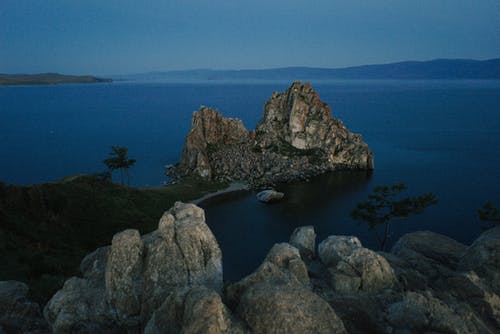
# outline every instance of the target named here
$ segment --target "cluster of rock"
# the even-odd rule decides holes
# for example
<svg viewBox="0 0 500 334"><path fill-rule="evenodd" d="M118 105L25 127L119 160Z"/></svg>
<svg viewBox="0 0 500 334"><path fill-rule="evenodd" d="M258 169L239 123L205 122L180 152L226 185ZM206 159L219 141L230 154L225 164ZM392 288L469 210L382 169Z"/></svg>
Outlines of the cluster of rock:
<svg viewBox="0 0 500 334"><path fill-rule="evenodd" d="M176 179L189 175L197 175L208 178L229 181L243 180L254 186L260 186L300 179L339 169L365 169L370 170L374 168L374 158L367 144L363 142L360 135L350 132L341 121L332 118L330 107L321 101L318 95L308 83L302 86L300 82L294 82L284 93L274 93L266 103L264 115L254 131L248 131L240 120L223 117L218 111L204 107L193 114L191 129L186 139L180 160L177 166L168 170L169 175Z"/></svg>
<svg viewBox="0 0 500 334"><path fill-rule="evenodd" d="M160 219L158 230L141 237L137 230L127 230L114 236L111 246L98 249L83 259L81 266L83 277L70 278L45 306L44 315L47 323L40 323L40 310L26 299L26 286L14 282L0 283L0 326L16 328L30 327L19 332L42 333L50 331L54 333L339 333L498 333L500 325L500 227L484 232L469 248L445 236L430 232L416 232L405 235L396 243L390 253L376 252L363 247L359 240L352 236L330 236L316 247L316 234L312 226L298 227L287 242L274 245L262 263L253 273L239 281L222 287L222 255L215 239L205 222L203 210L194 205L178 203ZM23 316L31 317L32 321L21 321Z"/></svg>

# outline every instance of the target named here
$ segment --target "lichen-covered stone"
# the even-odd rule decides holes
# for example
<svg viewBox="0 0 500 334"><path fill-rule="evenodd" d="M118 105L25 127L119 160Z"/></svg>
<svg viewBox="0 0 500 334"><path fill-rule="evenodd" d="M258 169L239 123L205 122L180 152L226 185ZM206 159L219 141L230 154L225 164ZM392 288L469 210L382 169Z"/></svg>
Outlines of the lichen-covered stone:
<svg viewBox="0 0 500 334"><path fill-rule="evenodd" d="M264 282L253 285L246 290L242 296L236 312L248 325L253 333L295 333L299 334L309 333L326 334L347 333L341 320L324 300L309 290L302 286L279 282L265 281Z"/></svg>

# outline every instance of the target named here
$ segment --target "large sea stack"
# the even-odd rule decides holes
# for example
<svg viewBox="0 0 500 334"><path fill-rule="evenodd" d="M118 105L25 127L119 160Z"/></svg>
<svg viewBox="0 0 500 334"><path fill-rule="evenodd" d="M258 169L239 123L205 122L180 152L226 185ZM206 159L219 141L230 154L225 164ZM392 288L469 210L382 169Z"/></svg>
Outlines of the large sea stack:
<svg viewBox="0 0 500 334"><path fill-rule="evenodd" d="M173 171L173 176L178 178L188 175L197 175L213 179L230 181L243 180L254 186L264 185L301 179L335 170L348 169L372 170L374 166L374 157L368 146L362 139L361 135L350 132L341 121L332 117L330 107L322 101L308 82L304 85L296 81L284 93L274 93L264 106L264 115L254 131L248 131L240 120L223 117L218 111L204 107L193 114L191 129L187 137L179 163Z"/></svg>

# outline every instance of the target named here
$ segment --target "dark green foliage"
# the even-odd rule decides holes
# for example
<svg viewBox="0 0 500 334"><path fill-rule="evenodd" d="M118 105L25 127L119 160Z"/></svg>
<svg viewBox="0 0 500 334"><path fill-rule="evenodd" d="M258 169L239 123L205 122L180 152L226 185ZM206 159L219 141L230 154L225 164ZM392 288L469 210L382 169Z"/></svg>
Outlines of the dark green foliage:
<svg viewBox="0 0 500 334"><path fill-rule="evenodd" d="M124 171L127 176L128 184L130 184L130 179L128 171L131 167L135 165L136 161L135 159L128 159L128 148L124 147L116 146L111 146L112 151L109 154L111 157L103 161L106 166L111 174L114 170L120 170L121 180L121 184L124 185Z"/></svg>
<svg viewBox="0 0 500 334"><path fill-rule="evenodd" d="M500 211L497 207L496 208L492 202L489 201L484 204L482 208L477 209L478 216L481 221L492 223L488 226L484 228L488 228L492 227L497 224L500 224Z"/></svg>
<svg viewBox="0 0 500 334"><path fill-rule="evenodd" d="M369 195L367 200L358 204L355 209L351 212L352 217L358 220L366 221L372 229L376 230L377 225L384 225L384 235L381 237L377 232L377 237L380 243L381 249L383 251L390 236L390 221L396 218L401 218L406 217L423 212L429 206L437 203L437 199L435 195L431 193L427 193L423 195L412 197L402 195L401 192L407 189L406 184L396 184L391 186L379 186L375 187L373 193Z"/></svg>
<svg viewBox="0 0 500 334"><path fill-rule="evenodd" d="M29 284L34 293L33 298L45 303L69 276L79 275L79 264L84 256L99 247L110 244L113 234L128 228L137 228L142 233L147 233L155 229L162 214L172 206L176 200L188 201L225 187L225 184L210 182L200 178L189 178L177 184L153 189L139 189L121 186L113 183L101 175L84 175L64 178L58 182L28 186L0 185L0 261L1 265L0 280L20 280Z"/></svg>
<svg viewBox="0 0 500 334"><path fill-rule="evenodd" d="M273 152L286 156L291 157L300 157L304 156L308 158L310 163L315 164L320 163L325 156L325 154L323 150L319 148L304 149L300 149L295 147L289 143L283 140L281 140L279 144L275 144L267 148Z"/></svg>

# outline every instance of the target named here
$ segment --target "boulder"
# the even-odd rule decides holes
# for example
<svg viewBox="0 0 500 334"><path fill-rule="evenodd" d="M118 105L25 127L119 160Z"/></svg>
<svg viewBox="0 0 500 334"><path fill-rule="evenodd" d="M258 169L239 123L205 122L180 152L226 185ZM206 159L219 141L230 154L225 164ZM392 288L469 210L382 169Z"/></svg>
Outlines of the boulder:
<svg viewBox="0 0 500 334"><path fill-rule="evenodd" d="M291 283L272 281L264 281L248 288L242 296L236 312L248 325L253 333L298 333L302 334L311 333L347 333L341 320L335 313L328 303L305 287Z"/></svg>
<svg viewBox="0 0 500 334"><path fill-rule="evenodd" d="M17 281L0 281L0 333L3 331L7 333L49 333L49 329L47 324L43 318L40 306L27 298L29 287L24 283Z"/></svg>
<svg viewBox="0 0 500 334"><path fill-rule="evenodd" d="M108 331L137 331L147 323L153 313L175 289L191 286L205 286L216 291L222 291L222 256L216 240L206 224L203 210L195 205L178 202L160 219L157 230L142 237L137 230L127 230L114 235L111 247L104 247L85 257L81 265L84 277L80 278L74 277L67 281L62 289L49 301L44 310L45 316L55 333L74 332L78 333Z"/></svg>
<svg viewBox="0 0 500 334"><path fill-rule="evenodd" d="M239 281L230 285L226 289L226 298L229 306L233 308L237 306L242 295L250 286L266 281L276 281L291 282L298 285L303 285L309 287L310 283L306 265L302 260L298 249L286 243L275 244L270 251L261 265L257 269L257 270Z"/></svg>
<svg viewBox="0 0 500 334"><path fill-rule="evenodd" d="M291 235L289 243L298 249L303 259L311 259L315 257L316 239L316 234L313 226L303 226L295 229Z"/></svg>
<svg viewBox="0 0 500 334"><path fill-rule="evenodd" d="M404 296L402 301L390 305L387 310L387 317L390 324L396 328L422 332L457 333L471 333L471 330L458 314L448 306L439 300L428 294L421 294L412 292L408 292Z"/></svg>
<svg viewBox="0 0 500 334"><path fill-rule="evenodd" d="M160 307L155 312L145 328L144 333L149 334L176 333L195 334L193 333L205 334L244 333L245 329L243 324L235 319L227 308L223 303L220 296L214 291L205 287L197 286L198 287L180 289L176 290L169 295Z"/></svg>
<svg viewBox="0 0 500 334"><path fill-rule="evenodd" d="M482 233L465 251L461 253L461 257L459 260L459 268L464 271L468 271L473 270L479 276L491 283L491 287L496 294L500 296L500 226L497 226Z"/></svg>
<svg viewBox="0 0 500 334"><path fill-rule="evenodd" d="M269 190L264 190L258 193L257 194L256 196L259 201L265 203L272 203L277 202L283 199L284 197L284 193L276 191L272 189L267 189Z"/></svg>
<svg viewBox="0 0 500 334"><path fill-rule="evenodd" d="M361 243L357 237L351 236L340 236L332 235L320 243L318 247L318 253L319 257L323 263L327 266L335 266L341 260L345 258L349 255L356 249L362 247Z"/></svg>
<svg viewBox="0 0 500 334"><path fill-rule="evenodd" d="M392 268L386 260L378 254L368 249L362 247L354 249L352 253L337 263L336 267L330 267L329 271L331 275L331 284L335 291L349 294L361 292L378 292L382 290L392 288L396 282L396 277Z"/></svg>

